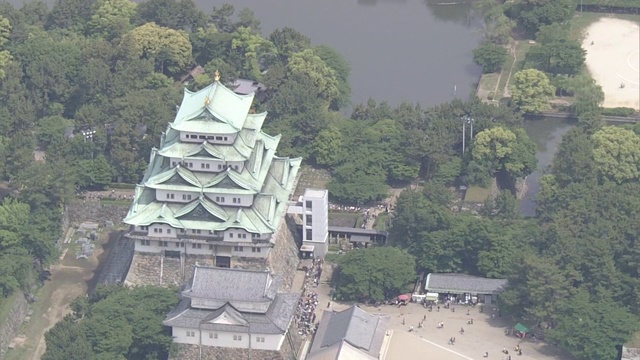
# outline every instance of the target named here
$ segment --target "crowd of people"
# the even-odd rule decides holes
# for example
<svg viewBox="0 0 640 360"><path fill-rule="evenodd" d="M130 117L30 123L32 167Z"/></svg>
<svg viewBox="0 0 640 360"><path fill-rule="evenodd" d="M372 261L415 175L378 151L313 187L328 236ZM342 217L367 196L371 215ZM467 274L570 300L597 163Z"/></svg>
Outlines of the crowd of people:
<svg viewBox="0 0 640 360"><path fill-rule="evenodd" d="M306 272L302 291L303 295L300 299L295 318L299 334L304 336L311 335L317 330L317 327L315 310L318 304L318 294L314 291L310 290L311 287L315 288L319 284L322 273L323 259L318 260L314 259L311 266L309 266Z"/></svg>

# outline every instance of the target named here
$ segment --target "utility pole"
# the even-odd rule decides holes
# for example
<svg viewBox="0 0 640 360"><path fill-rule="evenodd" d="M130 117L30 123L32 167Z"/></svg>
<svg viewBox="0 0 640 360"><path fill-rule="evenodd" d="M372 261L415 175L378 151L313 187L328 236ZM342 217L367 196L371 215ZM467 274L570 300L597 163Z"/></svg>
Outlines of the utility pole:
<svg viewBox="0 0 640 360"><path fill-rule="evenodd" d="M465 145L466 127L466 121L463 117L463 136L462 149L462 153L464 157L465 149Z"/></svg>

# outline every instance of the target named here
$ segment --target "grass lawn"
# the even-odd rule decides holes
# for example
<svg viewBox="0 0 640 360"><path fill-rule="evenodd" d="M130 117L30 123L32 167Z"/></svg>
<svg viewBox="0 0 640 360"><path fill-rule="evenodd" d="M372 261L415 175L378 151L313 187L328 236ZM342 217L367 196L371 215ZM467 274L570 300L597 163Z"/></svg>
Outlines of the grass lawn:
<svg viewBox="0 0 640 360"><path fill-rule="evenodd" d="M532 45L526 40L522 40L517 43L515 50L516 55L515 60L511 54L508 59L508 65L504 65L510 67L513 63L513 69L509 78L508 73L503 75L500 82L498 93L503 94L506 87L511 86L514 81L514 75L519 71L523 69L525 62L526 55Z"/></svg>
<svg viewBox="0 0 640 360"><path fill-rule="evenodd" d="M351 227L358 228L362 225L362 215L358 213L346 212L340 212L330 211L328 215L329 217L329 226Z"/></svg>
<svg viewBox="0 0 640 360"><path fill-rule="evenodd" d="M387 213L379 213L374 224L374 227L376 230L385 231L387 230L387 225L389 218L389 214Z"/></svg>
<svg viewBox="0 0 640 360"><path fill-rule="evenodd" d="M491 73L483 74L481 77L480 82L480 88L488 92L493 92L495 89L500 77L500 73L499 72L497 73ZM505 67L507 70L508 72L508 67Z"/></svg>
<svg viewBox="0 0 640 360"><path fill-rule="evenodd" d="M464 201L468 203L483 203L491 194L491 188L489 187L486 188L474 185L468 187L465 197Z"/></svg>

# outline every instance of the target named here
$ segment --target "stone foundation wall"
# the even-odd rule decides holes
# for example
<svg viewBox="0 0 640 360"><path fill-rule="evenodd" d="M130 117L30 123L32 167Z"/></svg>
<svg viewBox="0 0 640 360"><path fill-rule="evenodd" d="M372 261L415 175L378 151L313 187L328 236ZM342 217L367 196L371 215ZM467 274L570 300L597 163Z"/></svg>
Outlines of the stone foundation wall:
<svg viewBox="0 0 640 360"><path fill-rule="evenodd" d="M20 327L28 313L28 303L25 296L19 295L13 304L5 321L0 328L0 359L4 357L10 344L16 336Z"/></svg>
<svg viewBox="0 0 640 360"><path fill-rule="evenodd" d="M133 257L132 262L125 280L125 284L134 286L141 285L154 285L158 286L161 285L160 276L160 270L161 256L157 254L135 252Z"/></svg>
<svg viewBox="0 0 640 360"><path fill-rule="evenodd" d="M274 246L268 254L267 263L271 272L282 277L283 281L283 285L280 291L289 291L293 283L293 281L299 261L298 250L298 243L296 239L295 221L293 217L286 215L274 235L275 239Z"/></svg>
<svg viewBox="0 0 640 360"><path fill-rule="evenodd" d="M202 348L202 357L199 356L200 352L198 345L180 344L175 344L176 348L172 355L168 358L171 360L296 360L293 358L286 357L283 352L263 350L254 350L222 347L204 346Z"/></svg>
<svg viewBox="0 0 640 360"><path fill-rule="evenodd" d="M98 201L70 201L66 206L66 213L68 216L68 221L72 224L78 225L84 222L99 222L102 227L108 222L112 222L115 226L122 225L122 220L126 217L129 207L128 205L104 205Z"/></svg>

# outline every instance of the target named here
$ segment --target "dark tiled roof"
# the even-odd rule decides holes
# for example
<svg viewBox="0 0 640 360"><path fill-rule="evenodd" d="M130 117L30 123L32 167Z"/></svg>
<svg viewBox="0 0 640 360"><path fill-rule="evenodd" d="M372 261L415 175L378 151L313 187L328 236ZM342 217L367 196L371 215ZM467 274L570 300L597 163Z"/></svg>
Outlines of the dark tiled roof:
<svg viewBox="0 0 640 360"><path fill-rule="evenodd" d="M218 300L223 302L234 301L262 302L268 299L273 299L276 291L279 285L280 279L273 279L270 275L268 271L256 271L237 269L202 267L199 266L195 268L191 287L182 292L184 296Z"/></svg>
<svg viewBox="0 0 640 360"><path fill-rule="evenodd" d="M311 354L323 349L344 341L357 348L362 350L375 357L379 356L380 349L390 318L388 315L372 315L361 309L356 306L353 306L348 309L338 312L326 312L324 313L311 348Z"/></svg>
<svg viewBox="0 0 640 360"><path fill-rule="evenodd" d="M299 294L277 294L266 314L247 313L239 311L229 304L227 304L216 310L207 310L190 308L190 299L185 298L167 317L162 324L166 326L217 331L263 334L280 334L285 333L291 320L292 320L299 298ZM225 324L214 322L219 316L224 316Z"/></svg>
<svg viewBox="0 0 640 360"><path fill-rule="evenodd" d="M428 291L434 292L438 292L484 294L497 294L501 292L506 288L508 281L505 279L492 279L473 276L464 274L446 273L432 273L427 275L425 287Z"/></svg>

